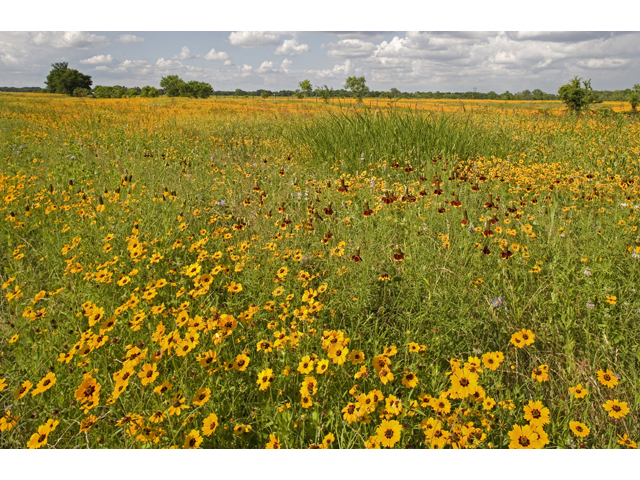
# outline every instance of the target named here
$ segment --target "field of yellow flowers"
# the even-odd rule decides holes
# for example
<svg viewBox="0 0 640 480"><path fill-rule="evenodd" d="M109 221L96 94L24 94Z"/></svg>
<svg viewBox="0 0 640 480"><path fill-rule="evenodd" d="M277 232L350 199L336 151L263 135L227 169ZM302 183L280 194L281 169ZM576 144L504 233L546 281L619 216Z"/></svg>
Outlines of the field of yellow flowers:
<svg viewBox="0 0 640 480"><path fill-rule="evenodd" d="M605 115L566 116L559 103L546 107L484 104L473 108L456 101L352 104L250 99L144 99L98 100L35 94L0 94L0 286L0 447L11 448L634 448L640 437L640 296L640 123L614 109Z"/></svg>

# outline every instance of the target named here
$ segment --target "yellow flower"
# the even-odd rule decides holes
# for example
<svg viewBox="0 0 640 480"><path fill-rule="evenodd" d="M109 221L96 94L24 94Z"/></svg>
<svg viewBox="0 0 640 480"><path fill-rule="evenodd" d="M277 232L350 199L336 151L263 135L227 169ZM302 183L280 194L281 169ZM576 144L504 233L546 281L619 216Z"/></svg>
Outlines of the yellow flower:
<svg viewBox="0 0 640 480"><path fill-rule="evenodd" d="M614 306L617 302L617 297L613 295L607 295L605 301L610 304Z"/></svg>
<svg viewBox="0 0 640 480"><path fill-rule="evenodd" d="M625 417L630 411L626 402L621 402L616 399L612 400L608 400L603 406L604 409L609 412L609 416L617 419Z"/></svg>
<svg viewBox="0 0 640 480"><path fill-rule="evenodd" d="M576 398L583 398L587 395L588 391L584 388L583 388L581 384L579 384L575 387L570 387L569 390L570 393L575 395Z"/></svg>
<svg viewBox="0 0 640 480"><path fill-rule="evenodd" d="M514 429L507 433L511 439L509 446L510 449L530 449L541 448L540 441L540 437L529 424L522 427L518 425L514 425Z"/></svg>
<svg viewBox="0 0 640 480"><path fill-rule="evenodd" d="M585 437L589 435L590 431L589 427L588 427L584 424L580 422L575 421L571 421L569 425L571 430L576 436L581 437Z"/></svg>
<svg viewBox="0 0 640 480"><path fill-rule="evenodd" d="M395 420L383 420L380 426L376 430L376 437L381 446L391 448L400 440L401 432L402 428L399 422Z"/></svg>
<svg viewBox="0 0 640 480"><path fill-rule="evenodd" d="M614 388L618 383L618 379L611 370L607 369L606 372L600 369L597 373L597 377L601 384L610 388Z"/></svg>

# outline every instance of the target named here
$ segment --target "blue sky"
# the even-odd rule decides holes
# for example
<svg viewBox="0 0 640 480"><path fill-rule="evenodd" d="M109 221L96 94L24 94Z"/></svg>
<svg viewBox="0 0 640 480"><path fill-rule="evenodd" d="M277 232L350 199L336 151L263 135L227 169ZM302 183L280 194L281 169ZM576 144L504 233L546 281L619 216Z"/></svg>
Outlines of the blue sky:
<svg viewBox="0 0 640 480"><path fill-rule="evenodd" d="M417 18L405 14L403 29L396 29L383 13L392 7L375 9L376 3L371 4L375 15L351 14L349 8L334 2L336 14L323 15L322 11L331 11L331 2L311 7L314 11L299 18L290 14L241 15L237 12L259 12L266 6L274 12L285 12L301 3L284 4L245 2L215 8L216 15L208 15L205 6L201 14L181 11L157 16L137 15L136 8L117 0L107 12L98 11L76 16L37 15L32 19L22 16L20 21L0 21L0 86L42 86L52 62L66 61L74 68L92 76L94 85L157 86L163 76L175 74L184 79L209 82L215 90L295 89L301 80L308 79L316 86L343 87L346 76L364 76L373 90L430 91L510 91L539 88L552 93L575 75L591 79L594 89L624 89L640 82L640 32L624 32L605 15L590 22L578 22L581 27L592 27L588 32L569 23L558 24L546 19L545 2L538 4L539 16L523 13L505 21L500 15L456 17L452 12L435 10L421 20L419 16L424 7L412 3ZM478 8L477 4L461 2L459 8ZM131 12L124 16L117 13L119 7ZM44 3L39 6L46 13L48 6ZM563 13L555 7L555 18ZM402 12L405 2L396 5ZM251 20L238 23L237 18Z"/></svg>

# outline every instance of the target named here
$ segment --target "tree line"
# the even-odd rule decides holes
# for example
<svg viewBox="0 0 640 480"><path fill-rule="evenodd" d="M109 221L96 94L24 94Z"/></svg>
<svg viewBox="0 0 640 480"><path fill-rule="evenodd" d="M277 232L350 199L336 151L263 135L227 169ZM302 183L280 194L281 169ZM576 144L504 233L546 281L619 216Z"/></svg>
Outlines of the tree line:
<svg viewBox="0 0 640 480"><path fill-rule="evenodd" d="M213 95L242 97L257 96L264 98L274 97L319 98L327 102L332 98L356 98L358 103L362 103L365 98L387 98L391 100L406 99L521 100L535 101L546 100L562 100L571 111L579 112L591 104L606 101L628 101L634 112L640 103L640 83L624 90L600 91L593 90L590 80L584 81L577 76L567 84L561 86L557 94L547 93L539 89L531 91L527 89L514 93L507 91L500 94L493 91L487 92L403 92L396 88L392 88L388 91L369 90L364 77L349 76L342 89L336 89L323 85L314 87L308 79L300 81L296 90L286 90L274 91L263 89L252 91L245 91L239 88L233 91L215 91L209 83L194 80L186 82L176 75L162 77L159 89L148 85L143 87L107 86L98 85L91 89L92 77L70 68L68 62L59 62L51 65L52 69L45 80L46 88L34 87L0 87L1 92L39 92L64 94L72 96L101 98L154 97L165 95L169 97L207 98Z"/></svg>

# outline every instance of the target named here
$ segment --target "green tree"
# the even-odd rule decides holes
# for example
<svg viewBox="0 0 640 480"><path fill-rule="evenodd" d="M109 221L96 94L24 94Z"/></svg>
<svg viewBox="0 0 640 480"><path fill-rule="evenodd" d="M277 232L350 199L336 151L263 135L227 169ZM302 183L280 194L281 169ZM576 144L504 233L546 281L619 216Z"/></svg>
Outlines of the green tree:
<svg viewBox="0 0 640 480"><path fill-rule="evenodd" d="M51 65L52 69L48 75L45 82L47 86L46 91L50 93L66 94L72 96L75 89L91 89L92 81L91 76L82 74L77 70L68 68L68 62L59 62Z"/></svg>
<svg viewBox="0 0 640 480"><path fill-rule="evenodd" d="M164 91L165 95L169 97L176 97L181 95L181 87L184 89L183 85L186 83L176 75L170 75L166 77L162 77L160 84L160 86Z"/></svg>
<svg viewBox="0 0 640 480"><path fill-rule="evenodd" d="M582 79L576 76L567 84L561 86L558 91L558 96L566 105L570 111L579 113L593 103L598 103L602 101L594 91L591 86L591 80L583 81L581 87L581 81Z"/></svg>
<svg viewBox="0 0 640 480"><path fill-rule="evenodd" d="M400 99L402 96L402 94L397 88L393 87L395 88L391 88L389 92L391 94L391 98Z"/></svg>
<svg viewBox="0 0 640 480"><path fill-rule="evenodd" d="M324 85L323 88L316 88L315 93L326 102L330 101L329 100L332 96L334 92L333 88L330 88L326 85Z"/></svg>
<svg viewBox="0 0 640 480"><path fill-rule="evenodd" d="M158 97L159 93L157 88L150 86L143 86L141 90L141 97Z"/></svg>
<svg viewBox="0 0 640 480"><path fill-rule="evenodd" d="M345 89L349 89L357 99L358 104L361 104L363 96L369 91L369 87L366 86L365 76L359 77L351 76L346 79L344 87Z"/></svg>
<svg viewBox="0 0 640 480"><path fill-rule="evenodd" d="M313 91L312 85L310 81L306 79L298 83L301 91L305 97L308 97L312 95Z"/></svg>
<svg viewBox="0 0 640 480"><path fill-rule="evenodd" d="M628 94L627 99L631 106L632 112L636 112L637 111L637 107L640 103L640 84L636 84L633 86L633 90Z"/></svg>
<svg viewBox="0 0 640 480"><path fill-rule="evenodd" d="M125 95L127 97L135 97L139 95L141 93L135 88L130 88L126 90Z"/></svg>

